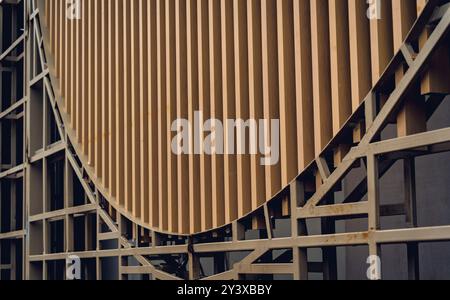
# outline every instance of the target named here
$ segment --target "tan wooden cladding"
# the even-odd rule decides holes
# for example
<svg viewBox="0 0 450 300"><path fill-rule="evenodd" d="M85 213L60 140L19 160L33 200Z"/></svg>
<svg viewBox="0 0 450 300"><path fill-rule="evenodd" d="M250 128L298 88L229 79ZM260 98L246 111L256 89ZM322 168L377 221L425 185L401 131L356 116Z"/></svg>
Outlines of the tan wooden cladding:
<svg viewBox="0 0 450 300"><path fill-rule="evenodd" d="M150 227L173 233L195 233L215 228L230 222L256 209L291 181L323 148L355 109L382 72L419 12L423 1L382 0L380 20L369 20L366 15L368 4L363 0L81 0L81 20L66 18L66 0L46 0L45 21L50 37L48 52L54 62L51 71L58 80L58 90L64 102L64 111L69 117L66 126L74 131L77 151L82 159L95 173L97 182L107 191L107 198ZM280 119L280 162L272 166L260 166L260 155L174 155L171 150L171 141L175 134L170 131L172 122L181 117L194 121L194 111L202 111L204 119ZM422 89L433 89L433 78L426 78Z"/></svg>

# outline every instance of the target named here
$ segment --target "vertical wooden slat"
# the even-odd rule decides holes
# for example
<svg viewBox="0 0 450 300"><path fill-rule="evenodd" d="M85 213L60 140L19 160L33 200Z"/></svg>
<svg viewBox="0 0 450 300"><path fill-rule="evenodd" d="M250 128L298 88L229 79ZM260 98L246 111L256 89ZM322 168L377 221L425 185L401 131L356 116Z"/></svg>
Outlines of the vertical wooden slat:
<svg viewBox="0 0 450 300"><path fill-rule="evenodd" d="M90 43L89 34L90 24L89 26L90 10L89 12L90 6L88 0L84 0L82 3L82 16L81 14L82 29L82 87L81 85L82 92L80 101L82 102L82 118L81 123L82 127L81 132L82 139L81 144L82 152L84 155L88 155L89 135L88 127L89 125L89 98L90 94L89 83L89 72L90 68L89 61L89 47Z"/></svg>
<svg viewBox="0 0 450 300"><path fill-rule="evenodd" d="M59 62L58 67L59 65L59 72L58 72L60 83L59 81L60 87L60 92L61 96L65 96L65 75L64 77L65 71L64 66L66 50L67 45L66 40L66 29L65 6L63 2L61 2L59 6L60 15L59 16L59 36L60 34L59 56L58 60ZM66 110L66 103L64 102L63 108ZM65 101L64 99L62 100Z"/></svg>
<svg viewBox="0 0 450 300"><path fill-rule="evenodd" d="M249 36L247 23L248 24L247 4L245 1L233 0L234 40L234 59L235 75L234 75L236 94L235 98L236 114L236 120L240 120L247 121L250 117L249 88L249 57L248 38ZM252 138L258 138L254 136L250 136L245 132L236 132L237 164L237 207L236 215L232 215L231 221L236 218L244 215L251 210L251 201L252 197L251 190L252 183L251 162L249 144ZM244 152L240 153L239 139L241 134L247 139L243 141ZM232 98L227 101L233 101Z"/></svg>
<svg viewBox="0 0 450 300"><path fill-rule="evenodd" d="M71 77L72 67L71 63L72 41L72 30L71 32L72 21L67 16L67 6L63 5L64 14L62 15L64 27L64 42L65 44L62 51L64 52L64 59L63 64L64 66L61 78L63 79L63 90L61 94L64 99L64 107L66 112L69 117L68 120L72 126L71 111L72 111L71 100L71 96L72 82Z"/></svg>
<svg viewBox="0 0 450 300"><path fill-rule="evenodd" d="M140 218L141 216L140 173L139 169L141 165L140 156L140 133L141 129L139 120L140 112L140 85L141 81L139 68L142 67L140 59L139 41L141 36L140 23L140 15L142 12L139 8L139 0L131 0L131 5L130 9L131 23L130 31L131 39L130 45L131 59L131 109L127 115L129 119L128 124L131 136L131 157L127 156L131 159L131 174L132 212L135 217Z"/></svg>
<svg viewBox="0 0 450 300"><path fill-rule="evenodd" d="M59 16L60 12L59 5L60 5L59 1L54 1L54 5L53 9L54 23L53 21L54 26L53 35L52 41L53 40L52 44L54 56L54 69L55 75L59 80L59 68L58 64L59 54L60 53L58 48L59 46L59 40L60 36L59 29ZM60 88L58 87L54 87L58 89Z"/></svg>
<svg viewBox="0 0 450 300"><path fill-rule="evenodd" d="M425 104L423 98L415 96L416 92L418 92L418 87L405 101L404 107L400 111L397 117L397 128L398 136L404 136L410 134L418 133L426 130ZM403 42L417 16L417 9L415 1L399 0L393 0L392 3L393 25L393 40L394 52L397 52L403 44ZM404 68L402 67L396 71L396 83L400 82L404 74Z"/></svg>
<svg viewBox="0 0 450 300"><path fill-rule="evenodd" d="M229 223L237 217L237 208L238 204L237 193L237 163L236 156L227 154L235 153L236 145L236 138L233 146L226 128L228 127L227 120L236 120L235 114L236 106L234 100L236 96L235 91L235 64L234 41L233 36L234 32L233 25L233 1L225 0L221 0L221 27L222 49L222 58L223 106L224 139L224 150L226 155L223 156L224 160L224 197L228 201L224 201L225 211L225 223Z"/></svg>
<svg viewBox="0 0 450 300"><path fill-rule="evenodd" d="M221 26L221 21L222 17L220 9L220 0L210 0L209 5L209 24L210 56L210 69L211 91L210 100L211 98L211 119L215 119L222 120L223 114L223 96L222 91L223 87L222 80L222 61L221 57L222 49ZM224 198L224 186L223 177L219 174L223 174L224 168L223 158L221 155L213 154L211 159L212 173L212 221L213 227L217 227L224 223L224 211L225 207ZM213 125L215 130L218 130L218 127ZM212 141L212 143L217 145L216 141ZM212 137L212 139L217 138L217 137Z"/></svg>
<svg viewBox="0 0 450 300"><path fill-rule="evenodd" d="M320 153L332 137L332 127L331 94L330 71L330 63L328 9L328 0L319 0L315 1L311 1L311 33L313 82L314 122L315 148L315 154L319 155Z"/></svg>
<svg viewBox="0 0 450 300"><path fill-rule="evenodd" d="M73 128L74 124L73 111L73 103L72 94L74 82L73 79L73 72L74 68L73 61L73 49L74 51L73 42L73 30L74 20L68 18L67 11L65 15L66 25L66 41L67 45L66 45L65 76L65 94L64 96L66 100L66 105L67 113L69 117L69 125Z"/></svg>
<svg viewBox="0 0 450 300"><path fill-rule="evenodd" d="M125 207L128 211L132 211L133 207L133 176L132 163L131 161L133 156L132 147L132 135L133 137L132 128L133 116L131 100L134 87L133 83L131 79L133 69L132 68L133 61L132 60L132 49L131 45L132 37L132 21L131 8L132 10L131 2L132 0L124 0L123 16L124 20L124 46L123 44L125 61L124 76L124 99L129 99L125 103L124 110L121 112L124 113L124 142L125 146L124 159L127 161L124 165L125 173L124 171L125 199Z"/></svg>
<svg viewBox="0 0 450 300"><path fill-rule="evenodd" d="M168 191L167 184L168 179L167 174L167 155L166 130L167 126L166 117L166 110L167 92L166 85L167 75L166 67L167 69L166 46L167 33L166 20L166 11L167 9L165 0L157 0L157 44L158 51L157 55L158 59L158 143L159 147L158 152L158 172L159 200L159 228L163 230L168 230L168 201L167 194Z"/></svg>
<svg viewBox="0 0 450 300"><path fill-rule="evenodd" d="M371 72L368 71L371 67L370 50L370 29L369 20L367 17L367 5L364 1L356 0L348 0L349 14L349 32L350 54L351 83L352 101L352 107L353 111L357 109L364 98L366 96L372 85Z"/></svg>
<svg viewBox="0 0 450 300"><path fill-rule="evenodd" d="M425 73L422 80L421 87L422 94L438 93L442 93L446 94L450 93L450 88L447 80L450 76L450 57L448 54L450 46L450 41L438 48L430 63L429 71ZM423 47L430 36L433 29L429 26L422 34L419 40L419 47ZM417 9L418 13L421 13L426 4L427 0L417 0Z"/></svg>
<svg viewBox="0 0 450 300"><path fill-rule="evenodd" d="M330 38L330 55L331 85L333 126L333 135L337 134L341 127L348 118L352 112L351 93L350 61L349 42L348 4L346 1L332 0L329 2Z"/></svg>
<svg viewBox="0 0 450 300"><path fill-rule="evenodd" d="M187 120L189 115L188 91L187 56L187 33L186 0L176 0L175 6L176 58L176 117ZM189 217L190 210L189 205L189 156L185 153L177 156L177 165L178 221L178 233L188 233L190 224ZM183 141L190 144L193 142Z"/></svg>
<svg viewBox="0 0 450 300"><path fill-rule="evenodd" d="M202 123L210 117L210 83L210 53L211 41L209 38L210 27L209 16L209 0L199 0L197 10L198 8L198 42L199 84L199 108L203 115L203 120L199 121ZM201 220L201 230L204 231L212 227L212 193L211 156L204 153L203 142L201 144L200 166L201 206L200 212ZM199 140L203 141L205 136L202 131L202 133Z"/></svg>
<svg viewBox="0 0 450 300"><path fill-rule="evenodd" d="M44 19L44 24L48 29L49 25L49 23L50 17L49 19L51 7L51 2L52 1L48 0L44 2L44 16L43 21Z"/></svg>
<svg viewBox="0 0 450 300"><path fill-rule="evenodd" d="M60 35L60 5L61 5L60 1L55 1L54 4L54 19L55 17L54 26L55 26L54 33L53 41L54 63L54 67L55 75L58 79L59 82L60 80L59 65L59 61L60 53L59 49L61 33ZM57 88L60 89L59 85Z"/></svg>
<svg viewBox="0 0 450 300"><path fill-rule="evenodd" d="M56 31L55 33L56 25L56 1L52 0L53 1L49 1L49 6L48 23L49 35L50 49L49 49L52 54L55 54L55 49L56 49L55 45ZM53 64L54 62L55 55L54 55L49 58L53 60ZM56 70L51 70L54 71Z"/></svg>
<svg viewBox="0 0 450 300"><path fill-rule="evenodd" d="M277 19L276 0L261 0L261 6L262 54L263 76L263 91L265 128L259 128L259 130L265 129L264 139L267 146L271 146L270 143L271 130L270 125L271 120L279 119L279 108L278 104L279 90L278 80L273 80L271 77L278 73L277 48ZM281 188L281 173L280 164L266 166L266 197L270 197L276 193Z"/></svg>
<svg viewBox="0 0 450 300"><path fill-rule="evenodd" d="M84 3L80 2L81 5L80 10L80 20L76 20L75 24L76 28L75 55L76 80L76 84L74 96L75 109L76 113L75 119L76 137L76 142L81 144L82 138L82 114L83 98L82 81L82 67L83 63L82 59L83 55L82 44L82 26L83 22L82 14L83 4Z"/></svg>
<svg viewBox="0 0 450 300"><path fill-rule="evenodd" d="M150 205L149 210L150 224L154 227L158 227L159 219L159 206L158 195L159 191L158 180L158 168L159 164L158 157L158 97L158 70L157 49L158 45L157 40L157 23L156 0L151 0L147 5L147 36L148 34L147 50L148 60L150 71L148 78L148 102L149 119L148 126L149 138L148 136L150 156L148 160L149 164L150 187L149 196Z"/></svg>
<svg viewBox="0 0 450 300"><path fill-rule="evenodd" d="M405 38L409 31L417 16L417 6L415 1L401 0L392 0L392 8L393 30L393 42L394 52L398 51L402 45Z"/></svg>
<svg viewBox="0 0 450 300"><path fill-rule="evenodd" d="M278 72L279 88L280 122L281 128L280 153L282 173L282 186L286 186L294 177L297 173L297 145L296 124L295 79L295 58L293 16L293 4L292 0L277 1L277 23L278 45L278 56L279 74Z"/></svg>
<svg viewBox="0 0 450 300"><path fill-rule="evenodd" d="M60 1L53 1L52 4L52 18L53 18L52 22L52 26L54 26L53 30L51 31L52 49L52 53L54 53L54 61L56 65L56 61L58 53L57 48L58 50L58 45L57 43L59 35L58 32L58 14L59 16L58 3ZM55 69L55 75L57 75L57 69Z"/></svg>
<svg viewBox="0 0 450 300"><path fill-rule="evenodd" d="M187 71L188 103L189 119L192 126L197 126L194 122L195 112L199 110L199 74L198 47L199 43L198 34L198 11L197 7L200 5L200 1L194 0L187 0L186 17L187 22L186 26L187 32ZM189 176L188 180L189 190L189 224L191 232L199 232L201 229L201 215L199 214L201 209L201 198L200 194L201 184L197 181L201 180L200 173L200 156L193 152L201 146L197 136L189 135L193 142L190 146L189 163Z"/></svg>
<svg viewBox="0 0 450 300"><path fill-rule="evenodd" d="M116 26L115 25L116 33L116 47L117 53L115 59L117 67L116 78L116 122L116 160L117 174L116 178L117 190L117 196L119 204L123 206L125 205L125 184L123 174L125 173L124 138L124 108L125 104L123 100L125 95L124 85L125 79L125 60L126 54L124 50L125 43L124 38L124 23L123 14L125 2L121 0L116 0L115 6L116 8L115 14Z"/></svg>
<svg viewBox="0 0 450 300"><path fill-rule="evenodd" d="M166 111L167 121L166 119L167 128L166 139L165 141L167 145L167 162L168 182L167 186L168 192L168 216L169 230L175 232L178 230L178 207L177 172L177 156L172 151L171 147L172 137L175 135L170 131L172 122L176 120L177 107L176 96L176 45L175 10L175 0L168 0L166 3L166 11L165 19L167 32L166 45L166 59L167 63L166 86L167 94Z"/></svg>
<svg viewBox="0 0 450 300"><path fill-rule="evenodd" d="M139 72L139 118L140 134L139 145L140 165L135 166L139 174L138 178L141 189L139 203L140 201L141 219L145 222L149 223L150 207L152 199L149 198L150 180L149 175L152 170L148 160L151 158L151 145L149 142L149 131L151 122L149 105L152 100L150 96L151 82L149 79L151 75L152 66L149 61L150 57L148 51L150 42L149 29L148 23L151 16L149 8L151 2L144 0L139 0L139 59L140 63Z"/></svg>
<svg viewBox="0 0 450 300"><path fill-rule="evenodd" d="M88 72L88 88L89 90L88 103L88 162L89 166L93 167L95 164L95 160L94 149L95 139L94 135L95 131L95 107L94 102L96 98L95 89L95 75L94 71L95 59L95 19L96 13L95 6L98 1L88 1L89 5L89 29L88 27L89 43L88 66L90 66Z"/></svg>
<svg viewBox="0 0 450 300"><path fill-rule="evenodd" d="M108 141L109 145L109 187L110 193L112 197L117 197L117 186L116 182L117 178L117 165L116 161L117 153L117 149L116 145L117 135L116 108L117 108L116 79L116 75L118 67L116 63L116 58L118 50L116 47L116 40L115 28L117 20L116 17L117 6L116 2L121 0L109 0L108 25L109 30L108 47L108 63L110 67L108 78L110 84L108 89L109 111L108 125L109 129Z"/></svg>
<svg viewBox="0 0 450 300"><path fill-rule="evenodd" d="M57 49L57 59L58 63L57 64L58 70L57 75L59 78L59 91L61 95L63 91L62 73L63 69L62 65L63 57L63 51L60 47L64 47L64 40L63 19L63 3L59 1L58 2L58 18L57 16L58 21L57 28L58 26L57 32L58 30Z"/></svg>
<svg viewBox="0 0 450 300"><path fill-rule="evenodd" d="M74 19L69 20L70 28L70 61L69 70L70 78L69 76L70 84L70 100L71 112L70 116L72 128L76 134L77 131L76 120L77 115L76 110L76 91L78 88L78 79L77 70L78 66L77 62L78 56L76 53L77 47L77 33L76 29L78 21L75 17Z"/></svg>
<svg viewBox="0 0 450 300"><path fill-rule="evenodd" d="M378 80L389 62L393 54L392 27L392 15L391 0L380 0L380 4L379 6L381 19L373 18L370 22L371 50L372 74L372 83L375 84Z"/></svg>
<svg viewBox="0 0 450 300"><path fill-rule="evenodd" d="M296 102L297 115L298 171L301 172L315 158L314 145L314 131L313 108L312 74L311 55L311 31L310 8L310 0L294 0L294 28L295 58Z"/></svg>
<svg viewBox="0 0 450 300"><path fill-rule="evenodd" d="M95 1L95 26L94 28L95 38L94 78L94 85L95 95L93 99L94 105L94 128L95 128L93 144L94 144L95 166L96 175L98 176L99 182L103 182L102 157L102 88L103 84L102 77L102 67L103 63L102 44L103 33L101 24L103 11L103 2L101 1Z"/></svg>
<svg viewBox="0 0 450 300"><path fill-rule="evenodd" d="M263 84L262 61L262 40L261 17L261 0L252 0L247 2L247 15L248 37L248 62L249 92L249 117L258 121L264 118ZM265 176L265 168L261 163L261 154L251 155L251 203L242 199L242 207L239 212L243 211L245 212L249 209L255 209L261 205L266 199ZM240 21L239 26L245 26ZM241 48L239 53L242 53Z"/></svg>
<svg viewBox="0 0 450 300"><path fill-rule="evenodd" d="M349 32L348 2L336 0L329 0L329 8L330 56L331 95L332 103L332 118L333 136L337 134L352 112L350 63ZM334 153L334 165L337 166L349 151L349 145L339 145Z"/></svg>
<svg viewBox="0 0 450 300"><path fill-rule="evenodd" d="M102 181L105 189L109 189L110 175L109 163L110 159L110 154L109 149L110 145L110 141L109 112L110 108L108 96L109 95L108 91L112 88L109 77L111 73L111 66L109 63L109 55L108 51L109 39L110 38L109 33L111 30L108 25L108 21L110 0L102 0L102 10L101 29L103 33L102 36L102 50L101 54L102 62L102 73L101 108L100 112L102 125L101 126L101 135L99 140L101 144L101 149L100 153L102 161Z"/></svg>

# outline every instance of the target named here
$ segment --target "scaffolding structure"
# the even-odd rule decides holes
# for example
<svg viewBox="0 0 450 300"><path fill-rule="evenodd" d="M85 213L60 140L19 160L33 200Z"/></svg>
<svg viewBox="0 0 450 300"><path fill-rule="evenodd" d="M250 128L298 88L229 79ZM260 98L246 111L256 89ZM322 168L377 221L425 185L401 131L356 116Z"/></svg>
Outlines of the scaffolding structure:
<svg viewBox="0 0 450 300"><path fill-rule="evenodd" d="M361 105L319 156L290 184L271 200L247 216L221 228L195 235L171 235L135 223L109 203L87 173L65 129L65 119L59 108L62 102L51 74L45 47L46 33L40 23L41 1L3 0L1 4L0 21L2 25L0 44L1 149L0 174L1 203L0 210L0 279L66 279L66 259L73 254L81 259L82 279L210 279L221 280L267 278L309 279L312 274L320 274L323 279L338 279L337 248L362 246L368 257L381 257L381 246L389 244L402 244L407 246L408 274L410 279L419 279L420 244L439 241L450 241L450 226L419 227L417 222L415 158L450 151L450 128L441 128L403 137L383 138L383 129L397 121L397 115L404 105L406 95L413 93L433 54L449 38L450 12L448 1L430 0L415 23L401 48ZM403 164L405 193L394 205L380 205L380 180L399 160ZM336 220L350 220L355 218L365 220L366 230L355 232L340 231L336 227ZM379 219L394 215L405 216L409 228L383 230ZM430 118L446 98L444 94L425 94L426 117ZM353 190L340 201L335 196L349 176L358 177ZM352 148L339 165L333 166L334 153L343 146ZM420 48L418 40L425 27L433 29L426 43ZM275 226L281 221L289 225L289 235L282 236ZM309 261L311 249L320 249L321 261ZM251 225L255 218L262 220L265 228L254 232ZM320 219L320 232L312 232L310 219ZM405 70L401 80L396 80L396 72L402 66ZM375 270L382 270L381 261L374 259ZM381 274L375 271L373 279L381 279Z"/></svg>

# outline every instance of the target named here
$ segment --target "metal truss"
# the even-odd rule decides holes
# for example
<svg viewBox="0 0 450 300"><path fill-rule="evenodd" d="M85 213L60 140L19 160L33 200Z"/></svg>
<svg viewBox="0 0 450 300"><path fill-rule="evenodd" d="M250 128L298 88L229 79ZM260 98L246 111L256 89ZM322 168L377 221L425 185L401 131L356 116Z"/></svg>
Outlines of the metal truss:
<svg viewBox="0 0 450 300"><path fill-rule="evenodd" d="M10 86L0 86L3 107L0 116L3 146L7 141L12 153L23 152L23 160L13 154L8 164L1 160L1 246L0 279L65 279L65 262L72 254L81 258L83 279L207 279L223 280L263 278L268 279L280 278L308 279L313 272L325 279L337 279L337 247L365 246L368 256L380 256L381 244L406 244L407 248L409 278L418 279L419 243L450 241L450 225L419 228L417 222L415 171L415 157L450 151L450 127L397 138L383 139L381 133L392 122L404 104L405 97L413 91L434 52L449 37L450 11L447 1L430 0L401 47L378 82L357 110L319 156L294 181L271 200L249 215L219 229L191 236L175 236L144 226L127 216L105 198L84 167L72 142L72 136L64 126L65 115L61 109L62 101L57 89L57 82L50 72L53 63L46 54L46 33L39 20L40 1L0 1L9 12L0 16L2 22L8 17L12 25L1 32L3 42L7 29L12 31L10 46L1 45L0 65L2 74L11 74ZM380 205L379 181L397 161L403 161L406 195L395 205ZM350 220L354 218L363 218L367 229L359 232L341 232L336 229L336 220ZM405 215L409 228L386 230L380 228L380 218L394 215ZM356 171L359 175L356 186L340 200L336 196L351 173ZM426 95L427 117L431 117L446 95ZM418 38L426 26L434 29L425 45L418 50ZM289 225L289 234L281 237L274 224L282 219ZM334 167L333 155L342 148L350 149L341 162ZM321 261L309 262L309 249L321 249ZM312 232L309 221L320 218L320 232ZM403 78L396 83L393 75L401 66L406 68ZM256 219L265 229L251 233L252 224ZM382 275L375 271L373 278L378 279ZM4 127L10 128L11 134L5 134ZM4 102L6 97L15 100ZM23 27L23 34L16 29ZM16 94L20 89L24 95ZM22 25L18 18L23 17Z"/></svg>

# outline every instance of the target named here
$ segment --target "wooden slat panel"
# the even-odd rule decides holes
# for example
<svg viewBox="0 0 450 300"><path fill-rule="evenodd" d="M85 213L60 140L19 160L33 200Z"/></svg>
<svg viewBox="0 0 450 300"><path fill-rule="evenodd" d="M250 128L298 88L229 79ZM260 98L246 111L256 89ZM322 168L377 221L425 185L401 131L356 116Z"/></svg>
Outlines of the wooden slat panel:
<svg viewBox="0 0 450 300"><path fill-rule="evenodd" d="M115 199L134 218L161 230L177 233L201 232L228 223L258 207L285 186L318 154L364 97L386 66L416 17L415 8L419 9L426 1L381 0L381 20L369 20L366 16L368 5L364 0L245 0L118 0L82 1L82 20L67 20L64 1L46 0L44 26L48 26L51 59L57 79L55 90L62 96L68 119L83 161L88 163L94 173L94 181L102 186L110 199ZM204 121L215 117L226 126L225 119L256 120L265 119L267 127L272 119L280 119L280 163L272 166L262 166L261 153L249 155L249 137L246 131L245 153L230 155L200 153L201 146L189 145L194 153L178 155L171 152L172 140L176 133L171 131L172 122L179 118L187 118L193 126L196 111L201 111ZM422 111L416 98L411 100L398 119L399 136L417 131L418 112ZM426 75L421 92L440 91L449 85ZM210 143L215 138L206 130L195 141ZM270 146L271 128L266 128L266 145ZM233 150L238 151L236 131ZM397 81L403 76L403 70L399 70ZM336 154L345 154L345 146ZM258 133L265 128L257 124ZM440 66L432 66L433 74ZM421 46L428 36L425 32ZM440 72L439 79L445 78Z"/></svg>

